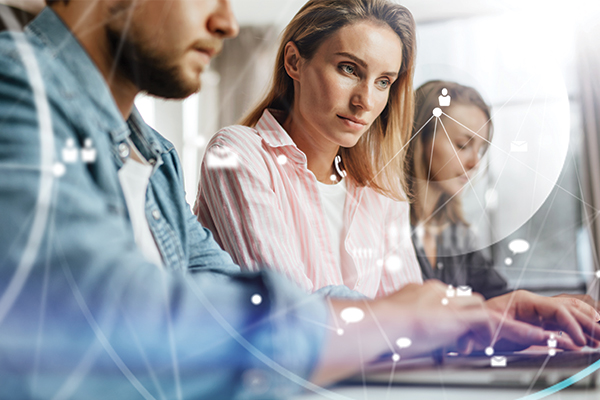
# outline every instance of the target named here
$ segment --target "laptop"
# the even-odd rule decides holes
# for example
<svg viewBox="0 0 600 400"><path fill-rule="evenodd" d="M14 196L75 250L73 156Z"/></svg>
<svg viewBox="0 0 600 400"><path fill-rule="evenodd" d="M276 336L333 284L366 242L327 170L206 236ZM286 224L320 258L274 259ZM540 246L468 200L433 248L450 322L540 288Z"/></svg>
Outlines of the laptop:
<svg viewBox="0 0 600 400"><path fill-rule="evenodd" d="M557 350L554 355L550 355L546 347L533 347L523 351L515 352L497 353L490 357L483 354L477 354L465 356L454 353L447 353L440 357L441 353L437 355L394 362L391 354L383 357L366 367L364 373L350 379L347 383L362 384L440 386L536 388L548 387L567 379L580 372L600 359L600 351L586 348L580 351L565 351ZM598 383L598 371L594 371L571 385L580 388L595 388Z"/></svg>

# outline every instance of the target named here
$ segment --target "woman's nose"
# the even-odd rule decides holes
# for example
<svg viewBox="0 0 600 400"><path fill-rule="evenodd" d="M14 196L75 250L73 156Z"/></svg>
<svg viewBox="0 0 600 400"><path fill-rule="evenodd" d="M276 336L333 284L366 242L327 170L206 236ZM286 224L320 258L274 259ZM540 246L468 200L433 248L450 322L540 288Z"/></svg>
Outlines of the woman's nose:
<svg viewBox="0 0 600 400"><path fill-rule="evenodd" d="M365 111L371 111L374 107L373 88L366 81L357 86L352 98L352 105L353 105L362 109Z"/></svg>

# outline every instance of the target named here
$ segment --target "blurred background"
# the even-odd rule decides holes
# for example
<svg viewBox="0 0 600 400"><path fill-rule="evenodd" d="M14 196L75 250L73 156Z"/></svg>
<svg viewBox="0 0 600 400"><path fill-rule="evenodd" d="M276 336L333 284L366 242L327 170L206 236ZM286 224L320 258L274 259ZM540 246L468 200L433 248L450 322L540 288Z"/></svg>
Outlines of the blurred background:
<svg viewBox="0 0 600 400"><path fill-rule="evenodd" d="M600 225L597 220L600 201L600 69L600 2L596 0L578 0L566 2L529 0L408 0L399 2L411 10L417 22L418 55L415 73L415 87L431 79L453 80L477 88L491 106L495 128L493 141L478 179L465 194L465 207L473 228L481 239L480 247L485 249L512 286L549 294L560 292L598 292L598 252L600 248ZM263 94L268 86L281 31L303 4L305 0L232 0L241 28L239 37L226 42L223 52L204 75L202 92L183 101L164 101L140 95L136 103L146 121L175 144L183 162L188 202L193 205L197 193L199 167L207 142L219 128L236 123ZM510 243L517 239L527 241L529 249L515 252ZM513 145L527 144L527 151L514 151Z"/></svg>

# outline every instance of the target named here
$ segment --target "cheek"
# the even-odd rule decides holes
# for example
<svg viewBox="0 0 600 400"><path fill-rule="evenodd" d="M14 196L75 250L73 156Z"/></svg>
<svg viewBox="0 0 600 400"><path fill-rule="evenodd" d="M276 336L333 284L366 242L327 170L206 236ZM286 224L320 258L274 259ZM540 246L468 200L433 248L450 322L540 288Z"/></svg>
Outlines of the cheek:
<svg viewBox="0 0 600 400"><path fill-rule="evenodd" d="M445 175L457 165L459 164L452 149L447 145L447 141L440 141L438 140L434 149L431 165L432 175L436 175L438 180L445 179ZM429 148L429 152L431 152L431 148Z"/></svg>
<svg viewBox="0 0 600 400"><path fill-rule="evenodd" d="M316 74L312 80L312 96L309 100L315 108L317 107L322 111L330 111L339 107L348 104L352 87L348 79L345 79L333 71L327 71L323 73Z"/></svg>
<svg viewBox="0 0 600 400"><path fill-rule="evenodd" d="M374 116L376 118L381 114L386 107L388 103L389 97L389 93L387 92L379 92L381 93L376 93L375 98Z"/></svg>

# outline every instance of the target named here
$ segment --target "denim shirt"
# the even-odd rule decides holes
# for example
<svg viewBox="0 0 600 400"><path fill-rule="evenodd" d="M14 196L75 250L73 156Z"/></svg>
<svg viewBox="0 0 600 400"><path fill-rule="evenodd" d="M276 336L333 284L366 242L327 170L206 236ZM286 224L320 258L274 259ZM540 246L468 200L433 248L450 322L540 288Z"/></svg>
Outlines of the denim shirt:
<svg viewBox="0 0 600 400"><path fill-rule="evenodd" d="M51 9L47 8L21 33L1 33L0 43L0 398L96 398L125 399L143 398L250 399L286 398L306 384L322 346L327 310L321 296L308 296L280 277L271 273L241 274L227 253L221 250L208 231L197 222L185 200L180 162L171 144L147 126L136 111L124 122L104 79L83 48ZM130 152L125 140L129 137L154 166L147 193L146 216L164 261L165 270L146 262L136 246L117 172ZM94 162L66 159L62 153L74 144L78 151L91 143L97 154Z"/></svg>

